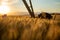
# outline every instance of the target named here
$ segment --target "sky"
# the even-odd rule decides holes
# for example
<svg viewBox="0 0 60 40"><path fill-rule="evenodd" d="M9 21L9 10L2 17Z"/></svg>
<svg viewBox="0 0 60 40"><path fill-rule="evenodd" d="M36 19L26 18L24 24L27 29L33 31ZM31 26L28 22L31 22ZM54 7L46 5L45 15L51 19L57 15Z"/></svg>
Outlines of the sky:
<svg viewBox="0 0 60 40"><path fill-rule="evenodd" d="M60 0L32 0L33 8L34 8L34 12L59 12L60 14ZM11 11L14 12L27 12L27 10L25 6L22 1L23 0L0 0L0 5L1 3L1 2L5 2L10 8L11 6ZM29 0L25 0L27 1L28 4L29 2Z"/></svg>

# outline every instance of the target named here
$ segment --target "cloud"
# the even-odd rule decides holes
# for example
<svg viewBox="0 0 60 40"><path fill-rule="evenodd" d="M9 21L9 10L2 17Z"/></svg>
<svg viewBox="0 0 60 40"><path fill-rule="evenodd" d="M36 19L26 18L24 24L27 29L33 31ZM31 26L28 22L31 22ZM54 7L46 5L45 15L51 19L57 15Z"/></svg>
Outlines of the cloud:
<svg viewBox="0 0 60 40"><path fill-rule="evenodd" d="M2 0L2 2L6 2L8 4L13 4L18 2L20 0Z"/></svg>

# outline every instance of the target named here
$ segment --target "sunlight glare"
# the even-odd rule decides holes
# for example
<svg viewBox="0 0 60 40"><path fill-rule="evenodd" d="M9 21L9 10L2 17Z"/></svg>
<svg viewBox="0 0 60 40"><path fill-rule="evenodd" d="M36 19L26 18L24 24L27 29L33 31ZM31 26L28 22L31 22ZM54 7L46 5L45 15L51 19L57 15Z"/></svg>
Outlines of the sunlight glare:
<svg viewBox="0 0 60 40"><path fill-rule="evenodd" d="M0 5L0 14L3 14L1 15L6 14L9 12L10 12L10 10L9 6L5 5L1 4L3 5Z"/></svg>

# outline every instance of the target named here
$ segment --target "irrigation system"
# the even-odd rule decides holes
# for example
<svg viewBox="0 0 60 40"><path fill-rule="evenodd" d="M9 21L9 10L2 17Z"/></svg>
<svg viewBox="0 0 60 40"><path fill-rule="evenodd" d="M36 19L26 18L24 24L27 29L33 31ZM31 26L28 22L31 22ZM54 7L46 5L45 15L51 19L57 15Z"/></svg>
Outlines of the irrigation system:
<svg viewBox="0 0 60 40"><path fill-rule="evenodd" d="M26 0L22 0L22 1L27 9L29 13L31 16L31 17L35 18L34 12L31 0L29 0L30 6L28 4Z"/></svg>

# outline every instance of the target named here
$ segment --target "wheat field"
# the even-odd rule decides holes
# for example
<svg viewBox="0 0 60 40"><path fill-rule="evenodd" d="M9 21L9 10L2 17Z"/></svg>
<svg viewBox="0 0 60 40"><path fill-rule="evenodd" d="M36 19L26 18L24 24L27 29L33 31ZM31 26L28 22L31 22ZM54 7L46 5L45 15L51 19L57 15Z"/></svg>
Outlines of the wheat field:
<svg viewBox="0 0 60 40"><path fill-rule="evenodd" d="M13 16L14 17L9 16L5 18L0 17L0 40L60 40L60 20L58 16L57 17L54 21L54 19L49 20L47 19L33 18L27 17L23 16L25 17L17 16L19 17Z"/></svg>

